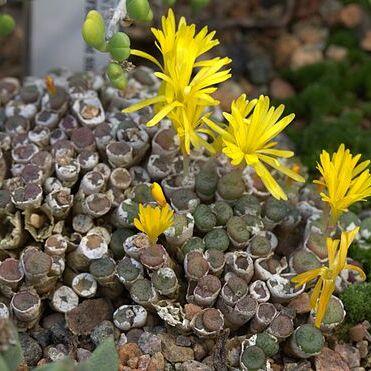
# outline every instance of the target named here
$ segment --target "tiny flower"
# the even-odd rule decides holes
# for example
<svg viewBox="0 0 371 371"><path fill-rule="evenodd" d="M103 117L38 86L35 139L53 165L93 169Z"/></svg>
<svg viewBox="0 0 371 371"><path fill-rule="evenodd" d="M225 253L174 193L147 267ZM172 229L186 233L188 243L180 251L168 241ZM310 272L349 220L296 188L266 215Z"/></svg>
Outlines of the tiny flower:
<svg viewBox="0 0 371 371"><path fill-rule="evenodd" d="M236 166L243 163L254 168L257 174L271 194L278 199L287 199L286 195L280 186L274 179L265 164L299 182L304 182L304 178L292 170L282 164L278 159L279 157L286 158L292 157L294 153L290 151L273 148L277 143L272 141L294 118L294 113L280 119L285 107L281 105L277 108L269 107L269 98L265 96L260 96L258 100L247 101L245 95L241 95L238 99L232 102L231 109L231 114L224 112L224 116L229 123L228 127L224 129L207 118L203 119L209 127L221 135L223 142L223 153L231 159L231 163Z"/></svg>
<svg viewBox="0 0 371 371"><path fill-rule="evenodd" d="M157 182L154 182L151 187L151 189L152 195L155 200L161 207L165 207L167 203L167 202L161 187Z"/></svg>
<svg viewBox="0 0 371 371"><path fill-rule="evenodd" d="M214 106L220 103L210 95L218 89L214 86L231 77L230 69L221 70L232 61L228 58L215 58L207 60L198 60L198 58L220 43L214 38L215 32L209 32L206 26L197 34L195 24L187 25L186 20L182 17L176 26L173 10L169 9L168 16L162 18L162 29L151 29L157 40L156 44L162 55L163 60L162 64L155 58L149 54L138 50L132 50L131 54L146 58L155 64L162 71L154 73L162 81L157 95L125 109L124 112L133 112L150 105L154 105L156 113L152 119L147 122L147 126L153 126L159 123L163 118L167 117L171 120L180 140L181 149L184 154L189 155L192 146L196 148L204 147L211 153L215 152L214 147L206 140L205 135L214 139L214 133L205 126L202 119L210 115L206 110L208 106Z"/></svg>
<svg viewBox="0 0 371 371"><path fill-rule="evenodd" d="M152 244L156 243L159 236L173 224L173 212L168 204L161 208L157 206L154 207L150 205L144 206L141 204L139 204L139 219L135 218L133 223L136 228L146 234Z"/></svg>
<svg viewBox="0 0 371 371"><path fill-rule="evenodd" d="M358 201L364 201L367 197L371 196L371 176L367 168L370 162L369 160L357 164L361 158L360 154L353 156L348 148L346 150L344 144L341 144L336 152L332 154L332 159L327 151L323 150L320 156L320 163L316 166L322 176L320 180L316 180L313 182L325 187L326 191L320 193L322 200L330 205L331 211L330 225L334 225L342 213L347 210L349 206Z"/></svg>
<svg viewBox="0 0 371 371"><path fill-rule="evenodd" d="M56 96L57 92L56 86L55 85L54 80L49 74L45 79L46 89L50 96Z"/></svg>
<svg viewBox="0 0 371 371"><path fill-rule="evenodd" d="M312 292L310 303L312 309L314 309L316 313L315 326L319 328L326 312L329 301L333 292L334 292L336 279L343 270L346 269L357 271L360 275L362 280L366 278L365 274L360 267L346 263L347 255L349 247L354 239L359 230L359 226L351 231L345 231L341 233L341 240L329 238L326 239L328 254L328 267L324 267L313 269L295 276L291 281L299 286L300 286L318 277L318 280Z"/></svg>

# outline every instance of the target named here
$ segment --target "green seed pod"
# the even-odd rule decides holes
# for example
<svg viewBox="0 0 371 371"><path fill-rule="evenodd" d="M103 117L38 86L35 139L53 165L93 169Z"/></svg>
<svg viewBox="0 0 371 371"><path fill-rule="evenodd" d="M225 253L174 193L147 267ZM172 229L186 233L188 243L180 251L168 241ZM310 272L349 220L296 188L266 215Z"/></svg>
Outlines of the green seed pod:
<svg viewBox="0 0 371 371"><path fill-rule="evenodd" d="M234 217L230 218L227 224L227 231L228 235L232 242L234 246L241 246L246 244L250 237L250 233L249 232L246 224L242 217L236 216L232 216Z"/></svg>
<svg viewBox="0 0 371 371"><path fill-rule="evenodd" d="M272 335L271 335L266 332L262 332L264 333L258 333L257 335L256 342L256 346L257 346L262 349L267 357L271 357L278 353L279 349L278 339Z"/></svg>
<svg viewBox="0 0 371 371"><path fill-rule="evenodd" d="M5 37L9 35L14 29L15 27L15 23L14 18L7 14L0 14L0 37Z"/></svg>
<svg viewBox="0 0 371 371"><path fill-rule="evenodd" d="M191 0L191 7L193 12L198 12L200 11L204 8L209 4L209 0Z"/></svg>
<svg viewBox="0 0 371 371"><path fill-rule="evenodd" d="M215 203L210 206L216 217L217 225L224 226L233 215L233 211L232 208L227 202L223 201L216 201Z"/></svg>
<svg viewBox="0 0 371 371"><path fill-rule="evenodd" d="M240 365L242 370L256 370L264 368L266 361L266 356L261 348L257 346L249 346L245 348L241 354L240 359Z"/></svg>
<svg viewBox="0 0 371 371"><path fill-rule="evenodd" d="M119 64L115 63L109 63L107 67L107 76L111 82L113 86L120 90L124 90L126 88L127 84L127 79L125 74L122 68Z"/></svg>
<svg viewBox="0 0 371 371"><path fill-rule="evenodd" d="M195 225L199 231L205 233L210 231L215 227L216 223L216 218L215 214L213 214L211 209L206 205L204 204L200 204L202 205L198 205L193 214L193 216L195 221Z"/></svg>
<svg viewBox="0 0 371 371"><path fill-rule="evenodd" d="M107 49L111 55L113 59L114 59L119 62L121 62L125 60L129 57L130 53L130 39L125 33L121 32L116 32L109 41L107 47Z"/></svg>
<svg viewBox="0 0 371 371"><path fill-rule="evenodd" d="M148 0L127 0L126 3L126 7L128 16L132 19L138 21L149 21L153 18L153 14L150 7Z"/></svg>
<svg viewBox="0 0 371 371"><path fill-rule="evenodd" d="M246 188L243 180L241 176L241 171L233 171L227 174L226 174L219 179L217 187L217 191L220 197L228 202L236 200L241 197L244 192Z"/></svg>
<svg viewBox="0 0 371 371"><path fill-rule="evenodd" d="M226 251L228 249L229 245L229 239L227 234L225 230L220 228L216 228L206 234L204 238L205 246L206 249L214 249L222 251Z"/></svg>
<svg viewBox="0 0 371 371"><path fill-rule="evenodd" d="M84 23L82 29L82 35L85 42L91 47L99 50L104 51L106 46L105 43L105 27L104 20L100 13L92 9L87 15Z"/></svg>
<svg viewBox="0 0 371 371"><path fill-rule="evenodd" d="M237 200L236 204L234 206L234 211L235 215L240 215L238 216L247 215L252 215L259 216L261 212L261 206L259 201L258 198L253 195L245 194Z"/></svg>

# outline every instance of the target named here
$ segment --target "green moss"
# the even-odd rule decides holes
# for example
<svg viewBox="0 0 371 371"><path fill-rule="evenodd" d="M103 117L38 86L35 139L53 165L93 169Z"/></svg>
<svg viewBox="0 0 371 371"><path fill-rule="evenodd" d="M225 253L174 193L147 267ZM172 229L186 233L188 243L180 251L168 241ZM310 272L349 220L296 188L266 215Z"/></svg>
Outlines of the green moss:
<svg viewBox="0 0 371 371"><path fill-rule="evenodd" d="M343 302L345 309L347 313L347 318L352 322L357 323L366 320L371 322L371 283L362 283L356 284L350 286L343 291L340 296Z"/></svg>

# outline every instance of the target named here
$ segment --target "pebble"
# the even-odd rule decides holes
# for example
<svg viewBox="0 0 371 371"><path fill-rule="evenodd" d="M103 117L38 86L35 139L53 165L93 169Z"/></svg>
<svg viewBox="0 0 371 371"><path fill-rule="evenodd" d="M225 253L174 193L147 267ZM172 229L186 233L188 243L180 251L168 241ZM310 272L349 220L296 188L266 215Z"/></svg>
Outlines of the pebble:
<svg viewBox="0 0 371 371"><path fill-rule="evenodd" d="M119 348L119 358L122 365L127 365L129 360L135 358L137 358L142 355L142 352L137 344L133 343L128 343L126 344L125 344Z"/></svg>
<svg viewBox="0 0 371 371"><path fill-rule="evenodd" d="M350 369L346 362L343 359L340 354L332 350L327 347L324 347L319 355L315 357L315 363L316 371L350 371Z"/></svg>
<svg viewBox="0 0 371 371"><path fill-rule="evenodd" d="M199 343L195 343L193 347L194 352L194 356L197 361L202 361L200 360L204 359L207 354L207 351L203 345Z"/></svg>
<svg viewBox="0 0 371 371"><path fill-rule="evenodd" d="M148 365L147 370L148 371L161 371L165 369L165 360L163 354L160 352L156 352L151 358Z"/></svg>
<svg viewBox="0 0 371 371"><path fill-rule="evenodd" d="M369 353L368 348L368 341L364 340L359 342L356 344L357 349L358 349L360 354L360 358L362 358L362 359L367 357Z"/></svg>
<svg viewBox="0 0 371 371"><path fill-rule="evenodd" d="M323 46L325 45L328 35L328 29L321 27L320 20L317 18L312 18L308 21L306 20L297 22L292 29L294 33L302 43L307 44L317 44Z"/></svg>
<svg viewBox="0 0 371 371"><path fill-rule="evenodd" d="M192 345L191 339L189 337L182 335L178 335L176 339L176 345L189 347L190 346Z"/></svg>
<svg viewBox="0 0 371 371"><path fill-rule="evenodd" d="M51 332L49 329L39 328L37 329L36 329L31 332L31 336L35 339L42 348L44 348L50 344L51 342Z"/></svg>
<svg viewBox="0 0 371 371"><path fill-rule="evenodd" d="M352 341L358 342L364 339L366 339L371 340L371 337L367 330L363 324L358 324L349 329L349 335Z"/></svg>
<svg viewBox="0 0 371 371"><path fill-rule="evenodd" d="M140 337L143 333L144 331L141 329L132 329L128 331L126 335L127 341L129 343L138 343Z"/></svg>
<svg viewBox="0 0 371 371"><path fill-rule="evenodd" d="M363 37L360 44L361 48L367 51L371 51L371 31L367 31Z"/></svg>
<svg viewBox="0 0 371 371"><path fill-rule="evenodd" d="M350 368L359 367L360 365L360 354L359 349L348 344L337 344L334 349L335 351L341 355L341 356L347 363Z"/></svg>
<svg viewBox="0 0 371 371"><path fill-rule="evenodd" d="M24 359L29 366L35 366L37 363L42 357L42 349L40 345L39 345L37 341L27 334L23 333L19 333L19 339L21 347L23 351L23 355Z"/></svg>
<svg viewBox="0 0 371 371"><path fill-rule="evenodd" d="M340 21L345 27L350 28L354 28L359 25L362 21L363 15L363 11L361 6L357 4L350 4L345 6L341 9L341 10L339 14L339 19Z"/></svg>
<svg viewBox="0 0 371 371"><path fill-rule="evenodd" d="M76 358L78 362L81 362L86 360L91 356L91 352L89 350L82 348L77 348L76 353Z"/></svg>
<svg viewBox="0 0 371 371"><path fill-rule="evenodd" d="M323 54L321 50L317 47L313 45L303 45L296 49L292 56L291 63L291 68L296 69L297 69L306 65L308 65L320 62L323 60Z"/></svg>
<svg viewBox="0 0 371 371"><path fill-rule="evenodd" d="M84 301L75 308L66 314L68 328L76 335L86 335L90 334L93 329L101 322L112 318L112 311L111 307L106 300L102 299L89 299Z"/></svg>
<svg viewBox="0 0 371 371"><path fill-rule="evenodd" d="M140 337L138 341L139 346L143 352L143 353L152 355L158 352L161 352L161 339L156 335L152 334L148 332L143 332Z"/></svg>
<svg viewBox="0 0 371 371"><path fill-rule="evenodd" d="M192 348L186 347L176 345L175 341L175 337L167 333L159 334L162 344L162 352L165 358L170 362L174 364L179 362L183 362L194 359L194 352Z"/></svg>
<svg viewBox="0 0 371 371"><path fill-rule="evenodd" d="M327 49L325 54L327 59L337 62L339 62L343 60L347 57L348 53L348 49L344 47L335 45L329 45Z"/></svg>
<svg viewBox="0 0 371 371"><path fill-rule="evenodd" d="M275 47L275 58L274 60L277 67L282 67L287 65L291 63L291 59L293 54L298 47L299 49L300 43L299 39L295 36L287 33L280 36L276 42Z"/></svg>
<svg viewBox="0 0 371 371"><path fill-rule="evenodd" d="M110 321L106 320L104 321L103 321L94 328L90 335L90 337L93 342L96 346L100 344L103 340L110 337L114 338L114 334L115 330L113 323Z"/></svg>
<svg viewBox="0 0 371 371"><path fill-rule="evenodd" d="M269 91L270 91L270 96L274 99L282 100L290 97L294 95L295 91L291 84L284 80L280 78L277 77L271 80Z"/></svg>
<svg viewBox="0 0 371 371"><path fill-rule="evenodd" d="M181 371L212 371L213 369L207 365L203 363L193 360L189 361L187 361L182 364L179 369Z"/></svg>

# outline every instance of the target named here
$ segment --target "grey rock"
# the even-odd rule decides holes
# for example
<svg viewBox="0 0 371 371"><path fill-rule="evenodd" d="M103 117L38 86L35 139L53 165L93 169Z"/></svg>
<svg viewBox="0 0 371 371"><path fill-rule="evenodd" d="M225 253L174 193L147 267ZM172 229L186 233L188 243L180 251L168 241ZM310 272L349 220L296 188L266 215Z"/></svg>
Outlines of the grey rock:
<svg viewBox="0 0 371 371"><path fill-rule="evenodd" d="M107 320L106 320L104 321L103 321L95 327L90 335L91 340L92 340L95 345L99 345L101 342L107 338L111 337L113 338L114 337L114 333L115 331L113 323Z"/></svg>
<svg viewBox="0 0 371 371"><path fill-rule="evenodd" d="M143 353L152 355L158 352L161 352L161 339L156 335L152 334L148 332L143 332L138 340L138 344L141 349Z"/></svg>
<svg viewBox="0 0 371 371"><path fill-rule="evenodd" d="M42 355L42 349L36 340L34 339L30 336L26 334L21 333L20 335L19 333L19 339L21 347L23 351L24 360L28 365L33 366L37 364L37 362L41 359Z"/></svg>

